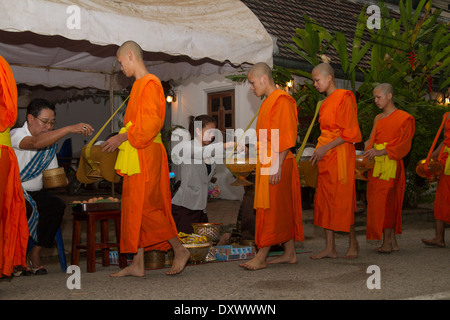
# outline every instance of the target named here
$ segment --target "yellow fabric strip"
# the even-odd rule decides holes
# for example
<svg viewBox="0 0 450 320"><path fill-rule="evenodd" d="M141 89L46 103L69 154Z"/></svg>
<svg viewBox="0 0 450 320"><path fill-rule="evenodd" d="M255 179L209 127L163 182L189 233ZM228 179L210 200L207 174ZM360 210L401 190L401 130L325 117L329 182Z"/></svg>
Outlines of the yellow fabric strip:
<svg viewBox="0 0 450 320"><path fill-rule="evenodd" d="M6 146L11 147L10 129L11 128L7 128L4 132L0 132L0 145L2 145Z"/></svg>
<svg viewBox="0 0 450 320"><path fill-rule="evenodd" d="M128 140L124 142L119 146L119 153L116 160L115 169L120 171L121 174L125 174L129 176L140 173L140 166L139 159L138 150L131 145ZM127 132L132 124L130 120L126 125L126 126L120 129L119 134ZM161 133L158 134L153 141L155 143L162 143Z"/></svg>
<svg viewBox="0 0 450 320"><path fill-rule="evenodd" d="M131 145L128 140L124 142L118 147L119 151L116 162L115 167L116 170L120 170L120 173L125 174L130 176L136 174L140 173L140 169L139 158L137 149L132 146ZM130 120L125 127L120 128L119 135L127 132L132 123Z"/></svg>
<svg viewBox="0 0 450 320"><path fill-rule="evenodd" d="M154 138L153 142L156 143L163 143L161 133L157 133L159 134Z"/></svg>
<svg viewBox="0 0 450 320"><path fill-rule="evenodd" d="M450 147L449 147L445 145L444 146L444 153L445 151L448 155L445 166L444 173L446 175L450 175Z"/></svg>
<svg viewBox="0 0 450 320"><path fill-rule="evenodd" d="M390 159L387 154L382 156L375 156L374 158L375 162L372 176L383 180L387 180L387 181L391 178L396 178L397 161ZM386 148L387 142L382 144L378 144L374 143L374 150L382 150Z"/></svg>
<svg viewBox="0 0 450 320"><path fill-rule="evenodd" d="M96 164L92 161L90 154L91 148L93 146L97 139L110 121L111 121L116 114L125 104L130 97L131 96L128 96L117 109L97 133L86 146L85 151L86 159L89 164L93 170L99 170L99 169Z"/></svg>
<svg viewBox="0 0 450 320"><path fill-rule="evenodd" d="M338 177L338 181L342 184L347 184L348 171L347 164L347 159L345 145L341 144L334 148L337 154ZM318 139L318 143L316 148L322 146L335 140L339 135L339 131L337 128L335 131L323 130L321 131L321 135Z"/></svg>
<svg viewBox="0 0 450 320"><path fill-rule="evenodd" d="M3 145L9 147L11 147L10 129L11 128L7 128L4 132L0 132L0 146ZM0 158L1 156L1 147L0 149Z"/></svg>

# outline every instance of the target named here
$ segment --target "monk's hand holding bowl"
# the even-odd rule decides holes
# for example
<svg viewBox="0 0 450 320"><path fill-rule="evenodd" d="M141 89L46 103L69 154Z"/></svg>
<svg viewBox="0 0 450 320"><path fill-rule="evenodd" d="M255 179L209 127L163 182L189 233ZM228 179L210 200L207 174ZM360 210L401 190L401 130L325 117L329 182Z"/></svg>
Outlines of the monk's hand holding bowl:
<svg viewBox="0 0 450 320"><path fill-rule="evenodd" d="M120 134L113 136L106 141L102 144L102 151L105 152L114 152L123 142L127 140L127 134L125 133L121 134Z"/></svg>
<svg viewBox="0 0 450 320"><path fill-rule="evenodd" d="M314 152L309 161L310 161L312 165L314 165L318 163L328 151L328 150L326 147L326 145L318 147L317 147Z"/></svg>
<svg viewBox="0 0 450 320"><path fill-rule="evenodd" d="M369 160L376 156L380 156L385 155L387 154L386 149L378 150L372 148L364 152L364 157L367 157Z"/></svg>

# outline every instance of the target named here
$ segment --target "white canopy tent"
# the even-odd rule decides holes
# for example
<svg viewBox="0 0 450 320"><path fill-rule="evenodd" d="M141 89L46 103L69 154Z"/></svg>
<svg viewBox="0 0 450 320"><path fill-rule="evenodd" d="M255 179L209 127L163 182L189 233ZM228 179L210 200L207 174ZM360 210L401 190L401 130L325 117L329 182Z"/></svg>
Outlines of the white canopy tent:
<svg viewBox="0 0 450 320"><path fill-rule="evenodd" d="M0 4L0 54L11 64L17 83L32 86L71 88L93 88L110 91L120 90L131 84L122 74L115 58L117 47L127 40L134 40L142 46L146 63L150 72L156 75L163 81L184 79L192 75L221 73L235 70L240 67L262 61L272 65L273 41L255 15L243 4L237 0L134 0L126 1L104 0L2 0Z"/></svg>
<svg viewBox="0 0 450 320"><path fill-rule="evenodd" d="M140 44L144 51L144 58L149 71L164 81L173 80L179 82L191 76L220 74L235 71L240 68L262 61L272 66L273 41L257 17L240 0L131 0L127 1L111 0L0 0L0 53L11 65L19 90L19 106L25 107L32 97L46 98L53 101L65 101L84 92L107 91L109 95L110 113L114 108L114 93L130 86L132 79L125 78L115 57L118 47L127 40L133 40ZM224 185L222 195L226 194Z"/></svg>

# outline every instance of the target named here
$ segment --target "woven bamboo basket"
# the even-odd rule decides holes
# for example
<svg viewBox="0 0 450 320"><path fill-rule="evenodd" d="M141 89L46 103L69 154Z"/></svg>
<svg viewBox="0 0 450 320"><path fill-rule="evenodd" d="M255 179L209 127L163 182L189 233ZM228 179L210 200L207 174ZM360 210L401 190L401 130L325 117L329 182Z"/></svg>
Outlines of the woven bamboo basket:
<svg viewBox="0 0 450 320"><path fill-rule="evenodd" d="M222 224L223 223L193 223L190 225L192 225L194 233L199 235L204 236L209 240L207 241L212 241L214 242L220 240L220 228Z"/></svg>
<svg viewBox="0 0 450 320"><path fill-rule="evenodd" d="M43 177L43 181L44 187L48 189L52 188L63 187L67 185L67 178L63 167L59 167L57 168L44 170L42 173Z"/></svg>

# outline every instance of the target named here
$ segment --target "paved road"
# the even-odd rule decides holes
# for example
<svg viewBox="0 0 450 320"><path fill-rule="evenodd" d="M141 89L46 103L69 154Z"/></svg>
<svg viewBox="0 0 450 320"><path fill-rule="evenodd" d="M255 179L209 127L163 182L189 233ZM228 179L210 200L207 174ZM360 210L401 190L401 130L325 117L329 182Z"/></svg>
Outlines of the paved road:
<svg viewBox="0 0 450 320"><path fill-rule="evenodd" d="M132 278L112 279L107 275L117 270L117 266L103 267L98 263L96 273L87 273L85 261L81 261L81 289L68 290L66 282L70 274L61 273L56 259L48 265L49 274L45 276L17 277L8 282L4 281L0 282L0 299L62 299L66 300L141 299L197 300L210 299L237 300L246 299L254 300L353 299L450 299L450 248L434 248L423 246L419 239L433 235L433 223L429 221L412 221L404 224L404 232L399 238L400 251L389 254L380 254L373 251L377 243L366 241L363 228L359 230L360 255L356 260L334 259L311 260L308 256L321 250L324 244L324 239L318 235L322 232L309 224L305 224L305 231L308 237L304 242L299 244L298 265L271 265L267 269L254 272L241 269L238 262L217 262L188 266L183 273L177 276L165 276L165 269L149 270L144 278ZM367 271L370 266L376 266L380 276L380 289L369 289L367 285L368 277L374 278L375 274ZM341 256L345 253L347 245L347 235L337 234L336 239L338 252Z"/></svg>
<svg viewBox="0 0 450 320"><path fill-rule="evenodd" d="M398 237L400 251L389 254L379 254L374 251L379 242L365 240L364 214L359 214L356 218L360 253L356 260L342 259L347 249L348 235L340 233L336 234L337 251L341 258L333 259L311 260L309 256L320 251L325 243L322 230L312 224L313 212L305 209L303 217L306 240L298 245L298 265L270 265L266 270L248 271L239 267L239 261L223 262L212 262L199 265L188 265L182 274L175 276L164 275L167 269L147 270L145 278L110 278L109 274L118 270L118 266L103 267L98 263L96 273L87 273L85 261L82 256L80 267L80 289L68 289L67 282L71 274L61 273L57 257L48 258L46 264L50 274L43 276L17 277L9 281L0 281L0 299L6 307L8 300L63 300L81 302L91 300L125 300L129 303L141 299L142 307L159 311L168 319L186 318L186 312L196 313L194 318L226 318L237 315L232 305L261 304L267 307L273 306L277 307L275 318L279 319L296 311L307 301L344 300L358 301L391 300L450 300L450 248L434 248L424 246L420 240L434 234L432 211L425 209L417 211L404 213L403 234ZM235 220L239 204L236 200L210 203L211 209L210 221L229 223ZM109 303L101 308L90 308L91 312L96 310L101 316L106 311L114 315L116 304ZM310 308L322 308L321 312L331 312L328 304L315 303ZM70 220L65 222L65 243L70 233ZM129 310L128 305L119 304L121 310ZM448 228L446 242L450 244ZM400 308L402 316L408 310ZM408 304L409 313L414 305ZM70 241L66 245L66 252L70 247ZM343 304L331 307L347 307ZM207 316L203 313L208 307ZM64 218L70 219L70 214Z"/></svg>

